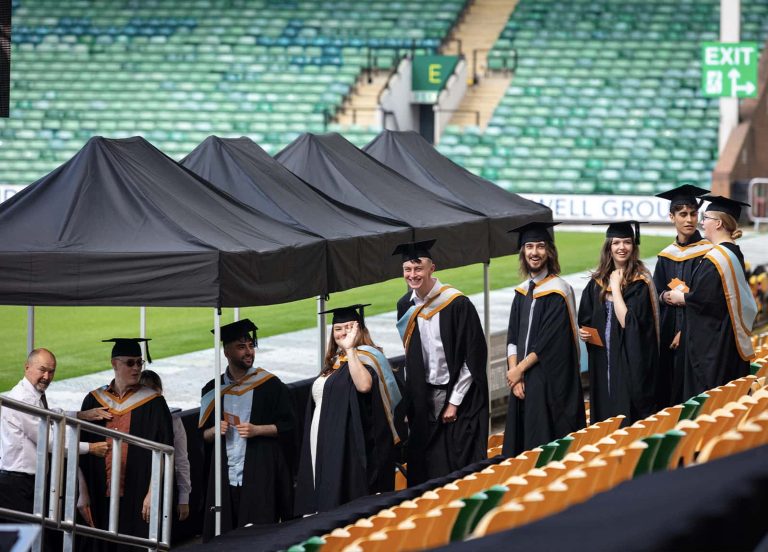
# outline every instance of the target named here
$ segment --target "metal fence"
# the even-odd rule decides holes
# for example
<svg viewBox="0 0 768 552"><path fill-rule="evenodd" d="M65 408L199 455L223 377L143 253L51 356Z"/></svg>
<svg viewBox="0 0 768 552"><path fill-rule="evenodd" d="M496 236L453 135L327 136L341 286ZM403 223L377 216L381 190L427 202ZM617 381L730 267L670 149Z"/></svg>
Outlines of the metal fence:
<svg viewBox="0 0 768 552"><path fill-rule="evenodd" d="M0 414L3 408L10 408L39 418L38 431L34 502L32 514L0 507L0 517L17 521L37 524L44 528L64 531L63 550L67 552L74 550L74 535L86 536L121 544L131 545L157 550L170 550L174 463L174 451L172 447L106 428L52 411L0 396ZM118 527L120 494L121 454L112 454L110 481L109 526L107 530L76 523L76 495L79 459L78 454L81 429L112 439L112 450L119 451L123 443L149 450L152 454L151 503L148 539L121 533ZM32 548L37 551L42 549L43 530ZM65 489L63 511L61 505L62 489ZM46 493L48 497L48 509L44 512ZM46 477L48 473L50 483L46 490Z"/></svg>

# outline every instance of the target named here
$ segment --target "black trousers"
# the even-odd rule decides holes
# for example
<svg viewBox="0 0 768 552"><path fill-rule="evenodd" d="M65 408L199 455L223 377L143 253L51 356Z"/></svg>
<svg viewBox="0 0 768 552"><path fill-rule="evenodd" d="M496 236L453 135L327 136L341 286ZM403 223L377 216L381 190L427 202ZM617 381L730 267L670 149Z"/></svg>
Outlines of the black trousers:
<svg viewBox="0 0 768 552"><path fill-rule="evenodd" d="M33 474L25 474L18 472L7 472L0 469L0 507L32 513L34 504L34 484L35 480Z"/></svg>

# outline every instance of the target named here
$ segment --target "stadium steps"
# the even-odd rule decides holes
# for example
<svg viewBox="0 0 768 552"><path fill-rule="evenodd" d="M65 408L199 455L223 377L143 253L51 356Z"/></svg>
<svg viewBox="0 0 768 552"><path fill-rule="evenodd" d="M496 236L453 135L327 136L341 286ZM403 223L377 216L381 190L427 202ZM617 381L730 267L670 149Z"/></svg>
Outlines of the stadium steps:
<svg viewBox="0 0 768 552"><path fill-rule="evenodd" d="M443 55L458 55L459 42L469 65L468 84L473 84L473 69L476 75L482 76L485 72L487 65L487 55L502 32L506 23L519 0L473 0L465 11L462 19L450 32L441 50Z"/></svg>
<svg viewBox="0 0 768 552"><path fill-rule="evenodd" d="M485 130L496 107L503 96L511 81L511 73L495 71L486 76L487 58L489 52L503 30L519 0L474 0L464 13L464 17L452 31L442 50L444 54L457 54L460 40L462 50L468 62L468 89L457 111L451 118L451 124L458 126L475 125Z"/></svg>
<svg viewBox="0 0 768 552"><path fill-rule="evenodd" d="M362 72L352 90L345 100L338 112L336 121L343 129L354 125L367 126L380 126L377 113L379 95L386 85L390 75L390 71L375 71L369 76L366 70Z"/></svg>

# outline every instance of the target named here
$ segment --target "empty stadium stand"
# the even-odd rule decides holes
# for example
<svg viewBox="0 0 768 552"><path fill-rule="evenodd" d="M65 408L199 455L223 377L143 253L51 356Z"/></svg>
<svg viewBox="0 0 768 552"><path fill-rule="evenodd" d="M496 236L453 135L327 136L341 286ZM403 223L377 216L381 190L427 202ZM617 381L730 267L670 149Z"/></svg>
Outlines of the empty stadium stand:
<svg viewBox="0 0 768 552"><path fill-rule="evenodd" d="M0 177L5 184L30 184L69 158L93 135L120 137L142 135L175 159L184 156L209 135L249 137L273 153L303 132L324 132L327 115L339 106L370 58L380 67L390 67L398 53L434 51L453 23L464 2L430 0L416 3L369 0L276 1L158 0L110 2L83 0L13 0L13 25L11 119L0 121ZM376 130L362 129L346 133L359 146L376 136Z"/></svg>
<svg viewBox="0 0 768 552"><path fill-rule="evenodd" d="M441 151L469 169L513 192L654 194L686 179L707 185L717 157L718 102L700 97L700 42L719 40L719 0L684 1L672 0L624 1L600 0L520 0L489 57L489 68L500 70L515 51L518 65L510 86L486 129L449 127L440 144ZM768 33L768 3L742 1L742 40L764 41Z"/></svg>

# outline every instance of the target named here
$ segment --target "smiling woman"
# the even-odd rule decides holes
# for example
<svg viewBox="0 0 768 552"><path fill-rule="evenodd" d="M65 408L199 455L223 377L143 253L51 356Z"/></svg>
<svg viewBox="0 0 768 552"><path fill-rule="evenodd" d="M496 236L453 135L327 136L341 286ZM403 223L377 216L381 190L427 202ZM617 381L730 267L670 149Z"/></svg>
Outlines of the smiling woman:
<svg viewBox="0 0 768 552"><path fill-rule="evenodd" d="M583 292L579 309L580 338L587 343L589 366L592 423L620 414L626 415L625 424L650 415L655 407L654 382L658 357L658 297L651 276L639 258L639 224L635 221L609 224L601 254L599 264ZM600 338L599 343L591 337L596 330Z"/></svg>

